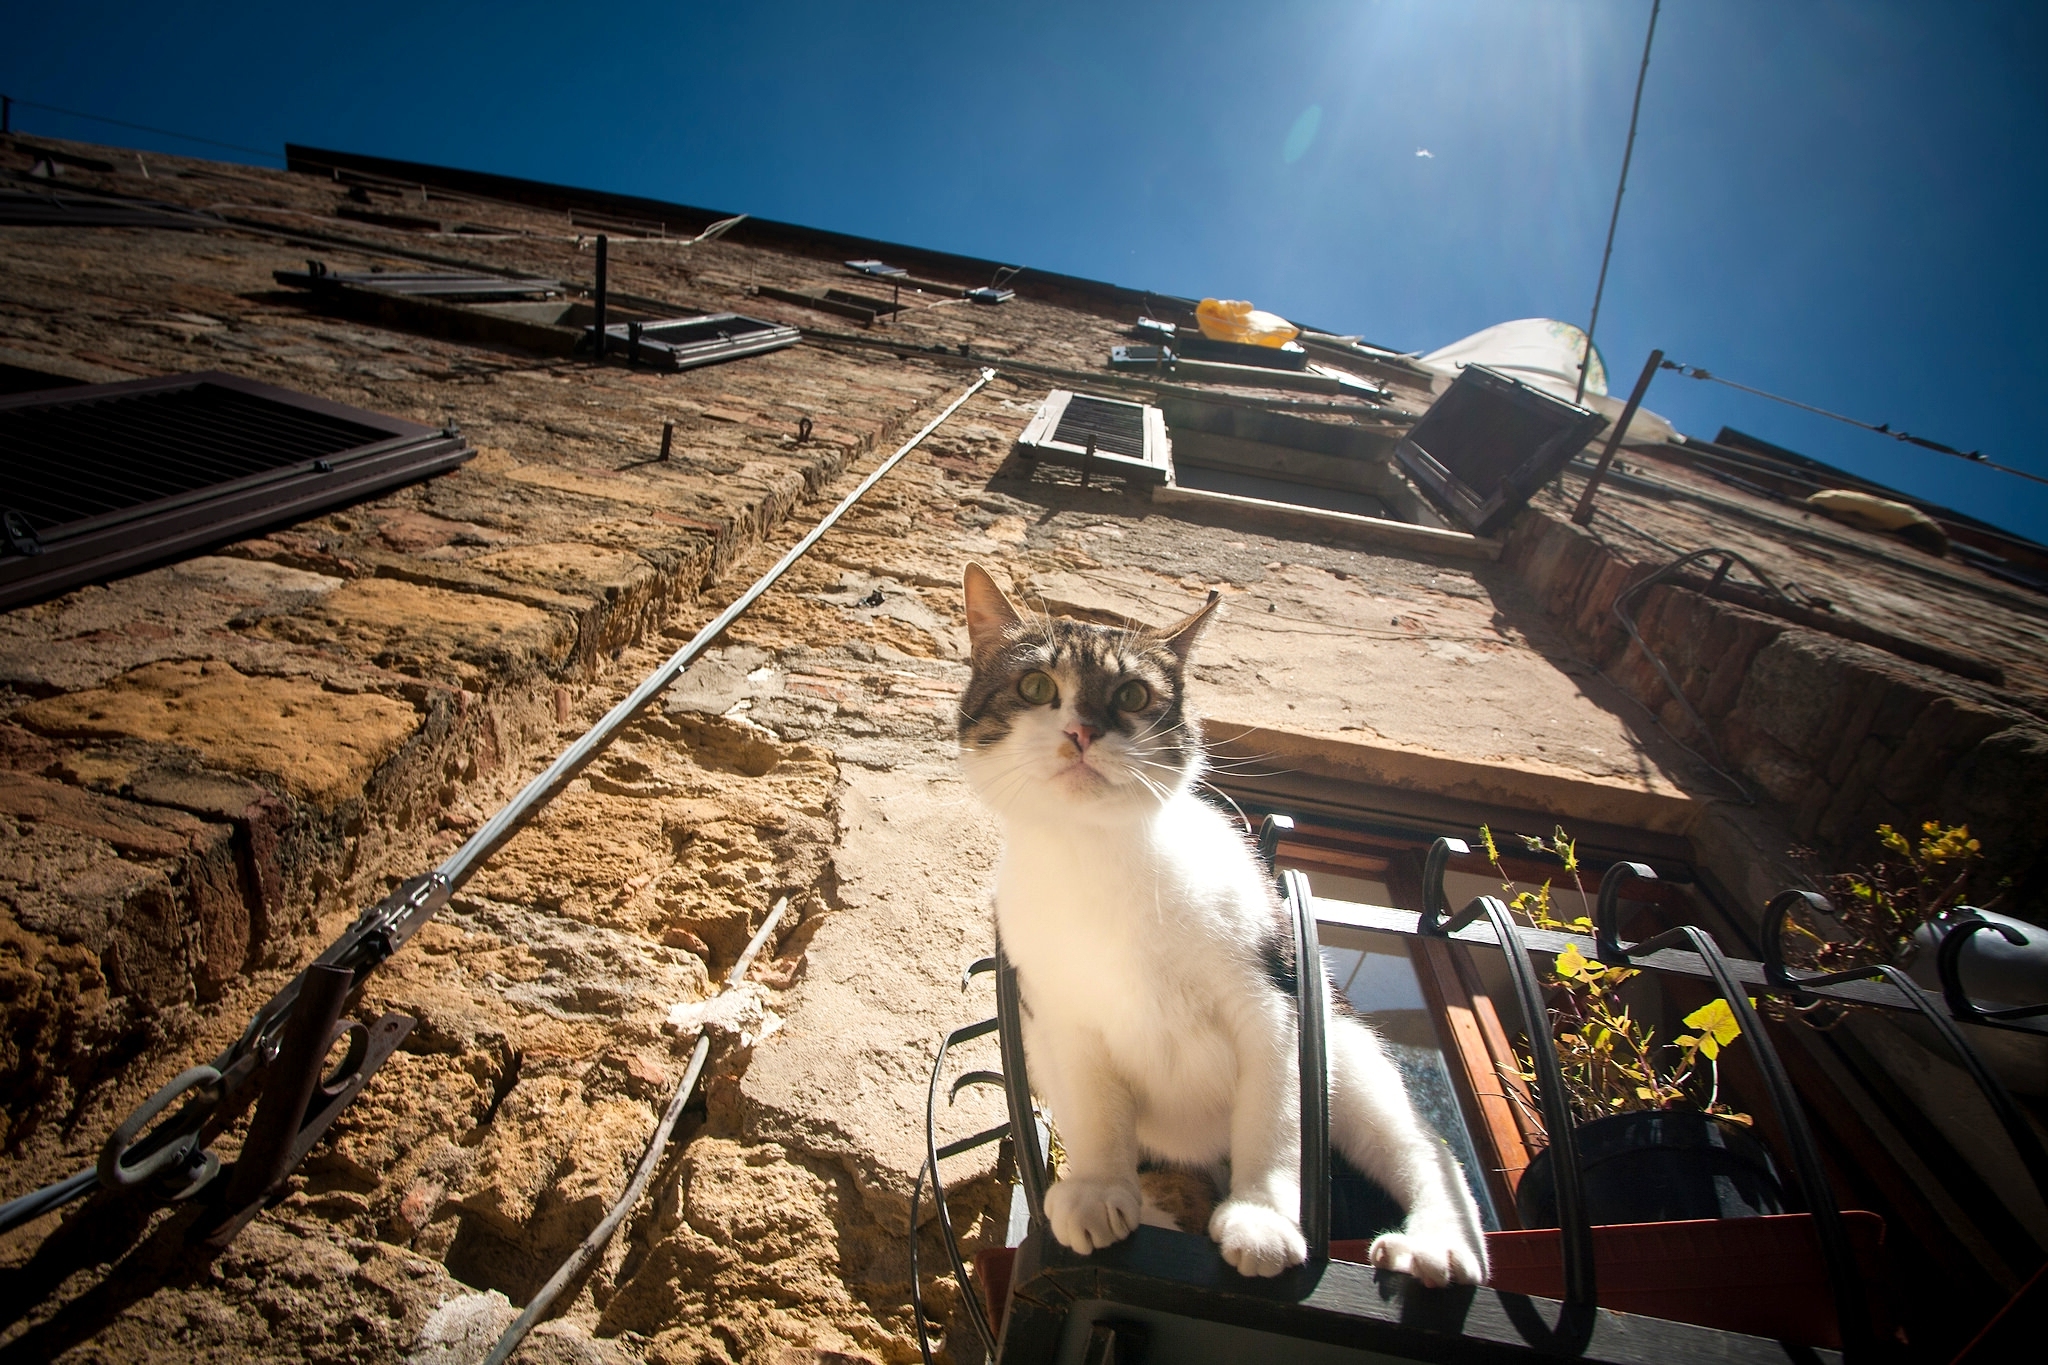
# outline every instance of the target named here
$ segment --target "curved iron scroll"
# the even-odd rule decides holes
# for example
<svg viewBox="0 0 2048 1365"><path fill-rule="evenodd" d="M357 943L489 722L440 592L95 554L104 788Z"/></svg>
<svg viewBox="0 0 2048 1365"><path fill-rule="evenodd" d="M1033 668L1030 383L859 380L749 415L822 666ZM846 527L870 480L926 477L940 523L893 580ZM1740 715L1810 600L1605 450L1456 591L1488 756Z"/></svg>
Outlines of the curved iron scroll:
<svg viewBox="0 0 2048 1365"><path fill-rule="evenodd" d="M1694 925L1682 925L1610 954L1602 950L1602 962L1626 964L1632 955L1648 955L1673 945L1685 945L1701 958L1718 992L1734 1015L1743 1035L1751 1041L1751 1053L1781 1124L1807 1206L1820 1242L1837 1311L1845 1359L1867 1359L1872 1342L1869 1318L1859 1275L1839 1209L1827 1180L1818 1148L1795 1090L1746 993L1712 937Z"/></svg>
<svg viewBox="0 0 2048 1365"><path fill-rule="evenodd" d="M1329 1105L1324 974L1309 882L1302 872L1290 869L1281 876L1282 897L1292 922L1296 964L1295 978L1298 1038L1300 1148L1300 1224L1311 1265L1328 1260L1330 1229Z"/></svg>
<svg viewBox="0 0 2048 1365"><path fill-rule="evenodd" d="M1050 1180L1046 1157L1039 1139L1021 1029L1021 994L1015 967L1010 965L998 940L996 956L996 978L1000 1052L1011 1130L1012 1146L1020 1184L1024 1190L1032 1228L1041 1229L1047 1227L1044 1204Z"/></svg>
<svg viewBox="0 0 2048 1365"><path fill-rule="evenodd" d="M1482 896L1446 920L1442 876L1449 859L1469 853L1469 847L1458 839L1438 838L1426 856L1424 884L1425 908L1418 922L1418 933L1442 938L1483 917L1488 921L1507 961L1510 981L1528 1030L1550 1151L1560 1228L1565 1291L1564 1304L1552 1345L1573 1350L1590 1340L1596 1300L1596 1276L1589 1217L1584 1198L1571 1117L1565 1101L1561 1070L1554 1047L1543 1045L1550 1037L1549 1021L1540 986L1505 904L1493 896Z"/></svg>
<svg viewBox="0 0 2048 1365"><path fill-rule="evenodd" d="M952 1232L952 1214L946 1205L946 1184L938 1172L939 1161L999 1137L1002 1130L989 1130L964 1141L938 1146L938 1085L946 1064L946 1053L952 1046L987 1036L999 1027L999 1019L985 1019L948 1032L938 1043L938 1054L932 1058L932 1083L924 1098L924 1149L926 1164L909 1192L909 1239L911 1243L911 1274L918 1263L918 1191L924 1187L924 1171L932 1172L932 1204L938 1217L938 1229L957 1283L961 1286L961 1304L967 1308L967 1316L990 1359L995 1359L995 1328L967 1276L967 1261L961 1257L961 1239ZM924 1340L924 1308L918 1303L918 1345L930 1355ZM976 1080L975 1071L963 1077L963 1086Z"/></svg>
<svg viewBox="0 0 2048 1365"><path fill-rule="evenodd" d="M1603 961L1614 960L1623 954L1619 939L1619 900L1628 883L1637 880L1656 880L1656 873L1645 864L1630 862L1615 862L1603 874L1595 910L1596 952Z"/></svg>
<svg viewBox="0 0 2048 1365"><path fill-rule="evenodd" d="M2048 1203L2048 1153L2007 1089L1985 1065L1958 1028L1931 1004L1926 994L1901 969L1889 964L1875 964L1807 977L1794 977L1783 963L1779 937L1788 910L1802 902L1819 913L1834 913L1826 898L1810 891L1787 890L1774 897L1767 908L1764 923L1764 968L1773 988L1786 989L1795 1003L1804 1003L1804 988L1854 980L1882 980L1893 986L1924 1019L1966 1068L2002 1126L2044 1203Z"/></svg>
<svg viewBox="0 0 2048 1365"><path fill-rule="evenodd" d="M1959 1020L2001 1026L2007 1021L2048 1015L2048 1003L1990 1010L1982 1009L1970 998L1961 981L1961 953L1972 936L1983 931L1994 931L2012 946L2024 946L2030 940L2013 927L1979 917L1971 907L1958 907L1971 912L1970 918L1959 920L1951 926L1941 942L1937 959L1937 967L1945 1000L1952 1015Z"/></svg>

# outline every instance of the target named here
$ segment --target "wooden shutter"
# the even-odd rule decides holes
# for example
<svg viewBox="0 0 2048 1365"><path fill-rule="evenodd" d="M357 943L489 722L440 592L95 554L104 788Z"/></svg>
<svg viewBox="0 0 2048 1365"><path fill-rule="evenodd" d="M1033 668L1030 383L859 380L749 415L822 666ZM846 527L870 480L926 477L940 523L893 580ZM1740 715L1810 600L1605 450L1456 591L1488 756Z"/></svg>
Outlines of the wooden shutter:
<svg viewBox="0 0 2048 1365"><path fill-rule="evenodd" d="M1152 483L1166 483L1171 473L1171 451L1161 410L1144 404L1054 390L1031 420L1016 444L1020 455L1081 468L1093 443L1092 469Z"/></svg>
<svg viewBox="0 0 2048 1365"><path fill-rule="evenodd" d="M455 467L475 453L460 435L221 373L212 372L0 396L0 610L365 498L395 486Z"/></svg>
<svg viewBox="0 0 2048 1365"><path fill-rule="evenodd" d="M1499 527L1570 460L1607 421L1604 417L1484 367L1468 364L1395 449L1395 457L1436 501L1477 534L1486 535Z"/></svg>

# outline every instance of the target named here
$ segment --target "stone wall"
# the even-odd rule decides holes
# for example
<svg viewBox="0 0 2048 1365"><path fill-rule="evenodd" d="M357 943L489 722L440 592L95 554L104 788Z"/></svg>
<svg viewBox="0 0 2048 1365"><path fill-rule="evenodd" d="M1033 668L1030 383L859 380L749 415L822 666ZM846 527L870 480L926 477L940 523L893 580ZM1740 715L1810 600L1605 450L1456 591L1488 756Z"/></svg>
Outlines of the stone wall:
<svg viewBox="0 0 2048 1365"><path fill-rule="evenodd" d="M1608 676L1683 741L1698 747L1710 739L1744 782L1782 811L1792 837L1813 850L1821 867L1844 869L1874 855L1877 824L1910 830L1926 819L1967 824L1985 845L1994 877L2013 878L2006 907L2037 917L2048 879L2048 726L2019 698L1872 648L1704 596L1681 586L1661 584L1636 599L1635 618L1643 639L1664 663L1707 728L1704 737L1611 611L1619 595L1658 569L1551 510L1532 506L1512 526L1502 560Z"/></svg>

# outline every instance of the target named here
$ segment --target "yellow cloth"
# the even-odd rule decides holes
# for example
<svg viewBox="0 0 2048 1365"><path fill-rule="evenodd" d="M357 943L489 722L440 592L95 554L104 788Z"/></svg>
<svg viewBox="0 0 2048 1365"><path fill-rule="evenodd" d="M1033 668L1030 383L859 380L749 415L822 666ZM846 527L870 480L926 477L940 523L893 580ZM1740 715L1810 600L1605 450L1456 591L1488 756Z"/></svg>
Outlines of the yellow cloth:
<svg viewBox="0 0 2048 1365"><path fill-rule="evenodd" d="M1204 298L1195 311L1202 335L1209 339L1278 348L1297 337L1301 330L1281 316L1254 308L1250 302Z"/></svg>

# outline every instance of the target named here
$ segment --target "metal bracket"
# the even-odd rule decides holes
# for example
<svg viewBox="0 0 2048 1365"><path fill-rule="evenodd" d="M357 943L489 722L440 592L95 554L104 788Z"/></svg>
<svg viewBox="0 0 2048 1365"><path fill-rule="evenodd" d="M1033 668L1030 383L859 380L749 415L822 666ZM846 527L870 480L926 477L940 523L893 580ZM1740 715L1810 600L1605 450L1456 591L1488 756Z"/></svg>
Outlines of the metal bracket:
<svg viewBox="0 0 2048 1365"><path fill-rule="evenodd" d="M412 1017L390 1012L368 1026L339 1018L355 975L346 968L316 965L308 970L239 1157L209 1189L223 1189L217 1217L194 1226L193 1239L214 1250L223 1249L264 1206L416 1024ZM329 1050L345 1037L350 1045L344 1058L331 1074L325 1071Z"/></svg>

